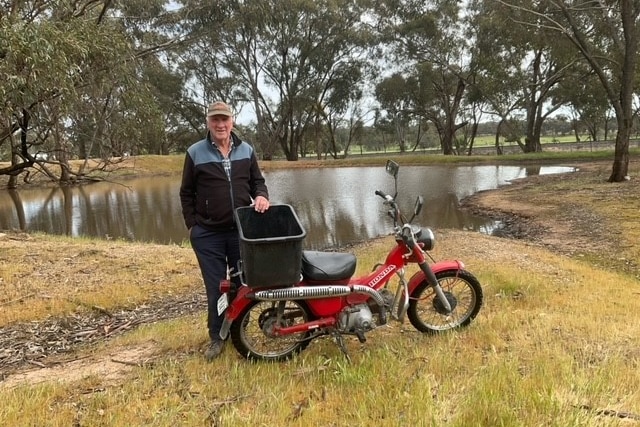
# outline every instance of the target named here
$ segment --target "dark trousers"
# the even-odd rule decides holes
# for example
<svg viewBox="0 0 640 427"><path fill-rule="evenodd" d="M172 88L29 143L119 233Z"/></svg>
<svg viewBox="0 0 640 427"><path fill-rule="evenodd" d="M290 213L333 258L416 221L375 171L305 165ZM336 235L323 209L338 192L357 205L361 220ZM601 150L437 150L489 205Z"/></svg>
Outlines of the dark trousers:
<svg viewBox="0 0 640 427"><path fill-rule="evenodd" d="M220 280L227 278L227 269L237 272L238 263L240 259L239 236L237 231L212 232L196 224L191 230L190 237L191 244L197 258L201 271L206 291L208 306L208 314L207 323L209 335L212 340L220 340L219 334L222 324L224 313L217 315L217 302L221 294L219 288ZM239 287L240 277L231 278Z"/></svg>

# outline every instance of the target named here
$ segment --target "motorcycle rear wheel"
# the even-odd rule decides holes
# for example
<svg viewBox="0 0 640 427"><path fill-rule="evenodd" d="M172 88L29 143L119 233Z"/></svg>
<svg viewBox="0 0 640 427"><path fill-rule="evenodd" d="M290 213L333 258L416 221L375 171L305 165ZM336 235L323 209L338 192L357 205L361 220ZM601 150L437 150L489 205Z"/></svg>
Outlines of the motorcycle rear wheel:
<svg viewBox="0 0 640 427"><path fill-rule="evenodd" d="M309 331L283 336L273 334L274 326L287 327L310 321L312 314L303 301L281 301L277 302L259 301L254 301L244 309L231 325L230 332L231 341L238 352L244 357L251 360L274 361L286 361L307 347L309 343Z"/></svg>
<svg viewBox="0 0 640 427"><path fill-rule="evenodd" d="M465 270L451 270L438 272L436 277L452 309L448 314L443 305L438 298L433 288L425 280L414 289L410 296L409 306L407 314L411 323L418 331L432 334L467 326L477 315L483 303L483 293L479 281L469 272Z"/></svg>

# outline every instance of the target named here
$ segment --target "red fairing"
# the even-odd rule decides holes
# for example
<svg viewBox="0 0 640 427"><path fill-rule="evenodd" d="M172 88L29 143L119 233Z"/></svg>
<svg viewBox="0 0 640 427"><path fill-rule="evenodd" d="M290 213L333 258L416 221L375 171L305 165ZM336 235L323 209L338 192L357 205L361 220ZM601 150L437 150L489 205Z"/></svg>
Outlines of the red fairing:
<svg viewBox="0 0 640 427"><path fill-rule="evenodd" d="M464 270L465 267L462 261L456 260L445 260L430 265L431 268L435 275L439 273L439 272L452 270L453 271L457 271ZM408 283L409 293L413 292L413 291L421 282L425 280L424 274L420 269L412 276Z"/></svg>
<svg viewBox="0 0 640 427"><path fill-rule="evenodd" d="M407 250L406 246L401 241L397 243L396 247L391 250L387 256L385 263L387 265L395 265L400 268L408 263Z"/></svg>
<svg viewBox="0 0 640 427"><path fill-rule="evenodd" d="M313 299L305 300L309 308L313 313L315 315L319 317L330 316L334 315L339 312L344 305L344 297L330 297L332 298Z"/></svg>

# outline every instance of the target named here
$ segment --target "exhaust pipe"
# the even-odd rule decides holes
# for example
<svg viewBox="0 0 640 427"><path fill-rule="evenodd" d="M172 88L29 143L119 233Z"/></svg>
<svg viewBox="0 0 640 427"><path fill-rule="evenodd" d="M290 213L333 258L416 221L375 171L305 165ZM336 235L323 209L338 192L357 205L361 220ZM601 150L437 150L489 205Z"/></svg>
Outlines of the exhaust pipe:
<svg viewBox="0 0 640 427"><path fill-rule="evenodd" d="M308 287L294 287L257 291L252 294L248 295L248 298L264 301L297 300L310 299L315 299L331 297L346 296L353 292L352 288L345 286L310 286Z"/></svg>
<svg viewBox="0 0 640 427"><path fill-rule="evenodd" d="M386 324L386 313L384 300L380 294L376 290L364 285L355 285L351 286L320 286L294 287L257 291L246 296L252 300L269 301L296 300L317 299L332 297L346 296L352 293L367 294L372 297L379 307L379 316L381 324Z"/></svg>

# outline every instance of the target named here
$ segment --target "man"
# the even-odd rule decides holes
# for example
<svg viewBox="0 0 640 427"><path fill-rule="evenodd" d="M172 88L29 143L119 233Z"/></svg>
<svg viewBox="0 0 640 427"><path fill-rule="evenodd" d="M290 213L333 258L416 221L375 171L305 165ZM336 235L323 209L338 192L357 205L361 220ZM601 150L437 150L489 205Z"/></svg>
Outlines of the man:
<svg viewBox="0 0 640 427"><path fill-rule="evenodd" d="M220 296L219 282L227 276L227 271L236 272L240 258L239 235L233 214L236 207L253 205L256 211L263 213L269 208L268 191L255 154L253 147L239 138L232 130L234 122L232 110L225 102L217 101L209 106L206 118L208 131L206 138L190 146L186 153L180 190L180 197L185 224L189 231L190 240L199 264L205 285L208 304L208 318L207 322L210 341L204 356L209 362L220 354L224 344L219 335L223 317L217 312L217 302ZM240 286L240 277L232 275L232 280Z"/></svg>

